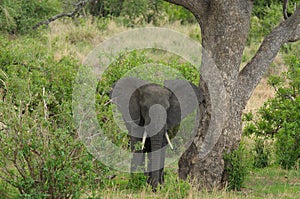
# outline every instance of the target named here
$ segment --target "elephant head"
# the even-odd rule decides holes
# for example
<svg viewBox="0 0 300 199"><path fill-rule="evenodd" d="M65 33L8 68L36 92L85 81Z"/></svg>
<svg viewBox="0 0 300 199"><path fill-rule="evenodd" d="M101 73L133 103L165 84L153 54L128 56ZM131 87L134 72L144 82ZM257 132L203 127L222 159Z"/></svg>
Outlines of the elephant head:
<svg viewBox="0 0 300 199"><path fill-rule="evenodd" d="M184 80L166 80L163 86L157 84L151 83L132 77L119 79L114 85L111 94L112 101L116 104L117 108L121 113L124 121L129 133L130 141L130 146L133 153L133 157L131 165L131 172L135 172L139 168L144 167L145 161L145 153L147 153L148 163L147 170L148 180L154 191L159 183L163 185L164 179L163 171L165 158L165 146L168 145L172 148L172 146L167 131L179 125L182 119L192 112L199 104L203 99L196 86L189 82ZM140 141L143 147L139 148L136 147Z"/></svg>

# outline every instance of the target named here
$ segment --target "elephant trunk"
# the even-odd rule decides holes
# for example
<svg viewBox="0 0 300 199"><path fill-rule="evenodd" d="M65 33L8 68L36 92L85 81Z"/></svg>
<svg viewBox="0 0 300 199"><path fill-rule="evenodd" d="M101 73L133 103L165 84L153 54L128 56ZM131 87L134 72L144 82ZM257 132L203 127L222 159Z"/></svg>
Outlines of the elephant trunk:
<svg viewBox="0 0 300 199"><path fill-rule="evenodd" d="M163 173L165 158L165 147L167 142L165 134L166 132L165 128L158 133L154 135L150 138L151 146L151 151L148 155L149 162L148 167L149 177L148 182L152 187L153 191L155 191L158 185L158 183L163 184L164 182L164 173Z"/></svg>
<svg viewBox="0 0 300 199"><path fill-rule="evenodd" d="M145 130L142 138L142 149L146 148L145 147L146 140L147 136L147 132ZM168 144L173 151L174 148L170 140L168 133L166 131L165 137Z"/></svg>

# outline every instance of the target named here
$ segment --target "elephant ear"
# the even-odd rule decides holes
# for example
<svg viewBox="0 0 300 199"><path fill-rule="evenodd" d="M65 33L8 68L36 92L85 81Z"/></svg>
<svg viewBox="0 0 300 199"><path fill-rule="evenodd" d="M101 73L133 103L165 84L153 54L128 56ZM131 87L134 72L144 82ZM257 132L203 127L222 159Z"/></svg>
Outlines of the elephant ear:
<svg viewBox="0 0 300 199"><path fill-rule="evenodd" d="M203 97L199 91L198 87L191 83L189 81L176 79L177 80L167 80L164 82L164 86L169 89L172 93L169 100L170 104L168 111L167 115L168 113L167 122L168 128L172 128L180 124L181 121L189 114L195 110L199 106L199 102L202 102L203 98Z"/></svg>
<svg viewBox="0 0 300 199"><path fill-rule="evenodd" d="M127 77L125 78L120 79L116 82L115 82L112 88L110 95L111 98L113 103L116 104L117 108L121 113L127 127L127 128L131 126L132 122L136 123L134 124L139 124L140 118L139 92L138 88L146 84L147 84L147 82L133 77Z"/></svg>

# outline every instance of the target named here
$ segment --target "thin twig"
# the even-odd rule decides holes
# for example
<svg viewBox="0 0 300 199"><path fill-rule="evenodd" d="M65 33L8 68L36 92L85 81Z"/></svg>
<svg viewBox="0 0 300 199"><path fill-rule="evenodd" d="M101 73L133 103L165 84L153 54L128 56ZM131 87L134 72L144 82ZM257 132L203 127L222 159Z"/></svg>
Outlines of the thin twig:
<svg viewBox="0 0 300 199"><path fill-rule="evenodd" d="M106 106L113 102L113 99L111 99L105 103L104 106Z"/></svg>
<svg viewBox="0 0 300 199"><path fill-rule="evenodd" d="M284 19L287 19L289 17L287 12L288 6L288 0L284 0L283 3L283 13Z"/></svg>
<svg viewBox="0 0 300 199"><path fill-rule="evenodd" d="M8 179L3 176L0 175L0 179L1 179L7 183L11 185L13 185L13 182L12 181Z"/></svg>
<svg viewBox="0 0 300 199"><path fill-rule="evenodd" d="M44 111L44 115L46 122L48 120L48 116L47 112L48 112L47 104L45 99L45 95L46 91L45 93L45 87L43 87L43 97Z"/></svg>

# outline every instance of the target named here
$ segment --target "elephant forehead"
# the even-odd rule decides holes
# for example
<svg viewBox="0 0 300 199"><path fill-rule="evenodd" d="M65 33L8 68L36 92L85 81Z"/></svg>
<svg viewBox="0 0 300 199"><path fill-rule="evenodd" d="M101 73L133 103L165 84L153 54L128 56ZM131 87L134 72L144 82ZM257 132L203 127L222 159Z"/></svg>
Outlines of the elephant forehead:
<svg viewBox="0 0 300 199"><path fill-rule="evenodd" d="M149 84L151 85L147 85L140 89L141 91L142 99L142 103L147 103L156 104L154 103L160 104L166 106L170 105L169 104L168 102L170 94L171 94L169 90L159 85L153 84Z"/></svg>

